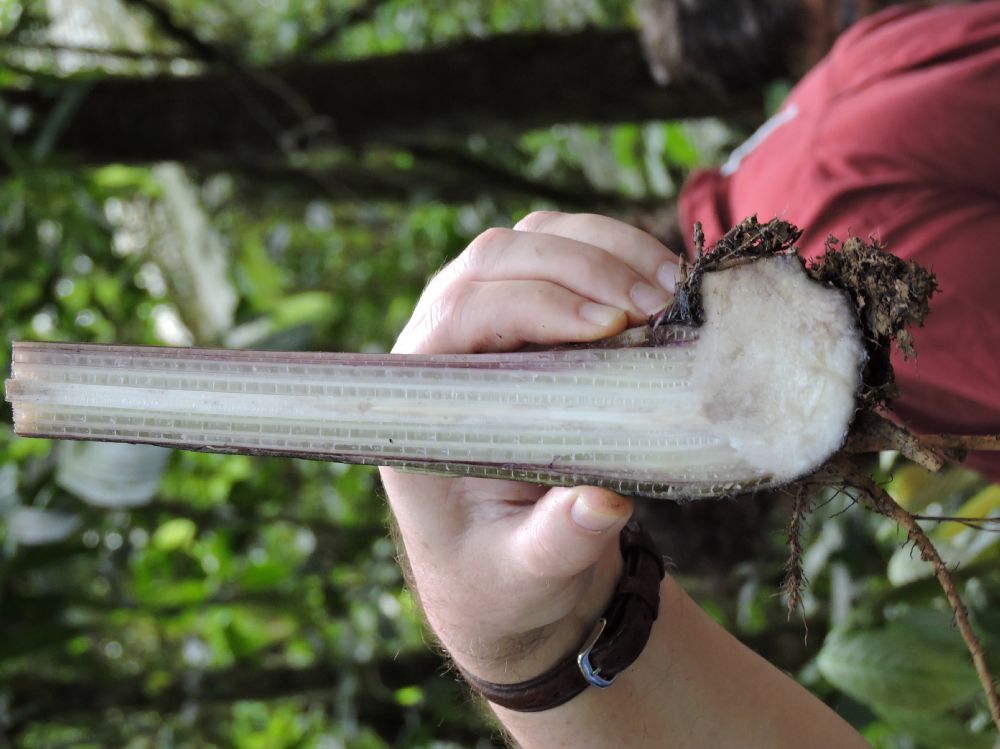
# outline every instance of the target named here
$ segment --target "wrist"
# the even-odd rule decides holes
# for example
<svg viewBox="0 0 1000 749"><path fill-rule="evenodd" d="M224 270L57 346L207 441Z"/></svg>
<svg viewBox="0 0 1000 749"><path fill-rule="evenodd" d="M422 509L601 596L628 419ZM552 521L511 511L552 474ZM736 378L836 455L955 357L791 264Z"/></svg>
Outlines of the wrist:
<svg viewBox="0 0 1000 749"><path fill-rule="evenodd" d="M481 611L471 612L462 622L441 626L435 625L433 613L427 612L440 641L461 670L487 681L501 683L513 683L532 678L543 673L567 657L574 654L591 632L595 622L608 607L623 570L621 550L614 546L609 557L584 574L567 583L566 588L553 595L577 599L572 609L557 619L540 627L524 628L519 620L498 622L495 618L484 620Z"/></svg>
<svg viewBox="0 0 1000 749"><path fill-rule="evenodd" d="M541 712L560 707L591 687L606 689L639 657L646 645L659 612L661 582L664 576L664 562L650 537L634 521L623 529L620 540L624 571L616 586L608 606L591 626L589 634L571 653L540 674L513 681L509 675L503 681L492 681L467 671L462 674L470 686L495 705L521 712Z"/></svg>

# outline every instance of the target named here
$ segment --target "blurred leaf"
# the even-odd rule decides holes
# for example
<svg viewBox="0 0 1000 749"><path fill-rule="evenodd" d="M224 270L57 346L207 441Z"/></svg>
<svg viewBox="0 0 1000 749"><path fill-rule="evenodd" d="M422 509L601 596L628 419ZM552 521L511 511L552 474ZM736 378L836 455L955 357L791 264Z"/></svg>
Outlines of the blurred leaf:
<svg viewBox="0 0 1000 749"><path fill-rule="evenodd" d="M985 518L995 516L1000 510L1000 484L993 484L980 491L954 511L954 516L965 518ZM936 534L936 538L951 539L963 533L973 531L968 526L960 523L946 523L941 525Z"/></svg>
<svg viewBox="0 0 1000 749"><path fill-rule="evenodd" d="M973 487L982 483L982 479L974 472L966 469L954 468L934 473L912 463L907 463L893 471L891 479L886 488L892 497L902 506L910 512L920 512L932 503L944 504L967 492Z"/></svg>
<svg viewBox="0 0 1000 749"><path fill-rule="evenodd" d="M101 188L114 190L127 189L136 189L149 194L155 194L159 191L159 187L155 180L151 177L148 168L128 166L119 164L114 164L94 169L92 175L95 186Z"/></svg>
<svg viewBox="0 0 1000 749"><path fill-rule="evenodd" d="M89 503L99 507L125 507L141 505L150 501L157 493L171 450L157 446L96 442L65 442L58 444L56 481L59 485Z"/></svg>
<svg viewBox="0 0 1000 749"><path fill-rule="evenodd" d="M949 614L929 610L913 610L877 629L837 628L828 635L819 654L817 663L823 676L841 690L881 714L908 712L938 714L974 697L980 688L962 639L952 625Z"/></svg>
<svg viewBox="0 0 1000 749"><path fill-rule="evenodd" d="M641 141L642 134L638 126L630 125L628 126L620 126L614 129L611 136L612 152L620 166L630 169L639 169L642 142Z"/></svg>
<svg viewBox="0 0 1000 749"><path fill-rule="evenodd" d="M995 749L996 742L991 723L987 730L972 731L968 720L963 720L953 715L931 714L921 711L899 711L886 711L883 717L888 724L909 735L921 746L936 749Z"/></svg>
<svg viewBox="0 0 1000 749"><path fill-rule="evenodd" d="M679 123L669 123L664 126L664 154L669 162L683 167L692 168L702 161L695 145L684 129L683 125Z"/></svg>
<svg viewBox="0 0 1000 749"><path fill-rule="evenodd" d="M311 291L288 296L281 300L274 308L273 319L276 326L282 328L311 323L320 323L330 319L339 307L329 293L318 291Z"/></svg>
<svg viewBox="0 0 1000 749"><path fill-rule="evenodd" d="M178 306L184 313L184 321L201 342L214 342L232 326L234 313L238 302L237 292L231 281L228 252L200 202L196 186L178 164L159 164L152 172L162 189L163 215L154 247L155 256L178 297Z"/></svg>
<svg viewBox="0 0 1000 749"><path fill-rule="evenodd" d="M295 625L290 618L262 617L243 609L238 615L231 618L225 630L228 642L234 655L240 661L256 655L266 648L286 639L295 631Z"/></svg>
<svg viewBox="0 0 1000 749"><path fill-rule="evenodd" d="M156 548L167 552L190 547L197 532L197 528L194 522L186 518L175 518L164 523L157 529L152 538L152 545Z"/></svg>
<svg viewBox="0 0 1000 749"><path fill-rule="evenodd" d="M236 268L238 283L243 294L260 310L270 310L280 299L283 290L288 281L288 272L270 259L262 242L251 240L243 244Z"/></svg>
<svg viewBox="0 0 1000 749"><path fill-rule="evenodd" d="M420 704L424 699L424 695L423 690L418 687L412 686L398 689L395 693L396 702L403 707L411 707Z"/></svg>
<svg viewBox="0 0 1000 749"><path fill-rule="evenodd" d="M776 113L784 103L791 90L792 86L791 82L784 80L779 80L770 84L765 91L765 115L769 117Z"/></svg>
<svg viewBox="0 0 1000 749"><path fill-rule="evenodd" d="M6 521L8 537L25 546L53 544L64 540L80 527L81 521L79 515L32 507L16 507L7 514Z"/></svg>
<svg viewBox="0 0 1000 749"><path fill-rule="evenodd" d="M944 562L951 567L969 566L991 559L995 559L1000 552L1000 535L990 530L978 530L966 527L959 534L949 537L942 537L937 531L929 534ZM887 577L893 585L899 586L924 577L933 576L933 564L922 560L919 551L908 543L895 550L887 567Z"/></svg>

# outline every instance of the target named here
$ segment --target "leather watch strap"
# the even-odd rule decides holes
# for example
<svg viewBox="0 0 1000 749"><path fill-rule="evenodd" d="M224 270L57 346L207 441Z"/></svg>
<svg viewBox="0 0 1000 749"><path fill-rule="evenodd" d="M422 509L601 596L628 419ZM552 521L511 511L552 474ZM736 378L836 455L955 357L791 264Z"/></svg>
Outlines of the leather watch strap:
<svg viewBox="0 0 1000 749"><path fill-rule="evenodd" d="M564 704L592 685L601 688L609 686L620 673L637 659L647 643L653 623L658 616L660 583L665 573L663 560L650 536L633 520L621 531L620 542L624 563L623 573L608 607L579 651L569 656L541 675L519 683L501 684L485 681L460 669L463 676L470 686L493 703L512 710L524 712L540 712Z"/></svg>

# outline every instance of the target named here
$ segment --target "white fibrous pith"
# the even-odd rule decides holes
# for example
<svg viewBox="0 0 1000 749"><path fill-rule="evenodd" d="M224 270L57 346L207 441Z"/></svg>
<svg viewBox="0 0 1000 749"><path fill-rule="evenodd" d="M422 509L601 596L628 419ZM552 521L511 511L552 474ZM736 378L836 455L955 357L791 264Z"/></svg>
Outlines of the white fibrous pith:
<svg viewBox="0 0 1000 749"><path fill-rule="evenodd" d="M841 446L856 408L862 368L866 356L853 307L845 295L810 280L797 257L784 255L705 275L702 287L705 321L698 341L694 375L702 390L705 415L743 460L778 481L789 480L813 470Z"/></svg>

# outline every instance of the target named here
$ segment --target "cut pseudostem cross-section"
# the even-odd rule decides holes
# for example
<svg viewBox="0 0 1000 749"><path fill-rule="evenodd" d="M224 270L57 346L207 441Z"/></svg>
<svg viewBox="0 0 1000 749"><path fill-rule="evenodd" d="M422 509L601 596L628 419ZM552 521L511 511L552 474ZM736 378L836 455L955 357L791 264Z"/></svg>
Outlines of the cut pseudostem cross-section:
<svg viewBox="0 0 1000 749"><path fill-rule="evenodd" d="M853 306L841 292L810 280L797 256L772 256L705 274L701 286L703 325L670 324L637 329L597 346L487 355L418 356L264 352L62 344L17 343L6 397L13 403L16 433L42 437L151 443L205 451L286 455L343 462L387 465L445 474L514 479L559 485L598 484L626 494L678 499L719 496L786 483L815 469L842 445L855 409L866 355Z"/></svg>

